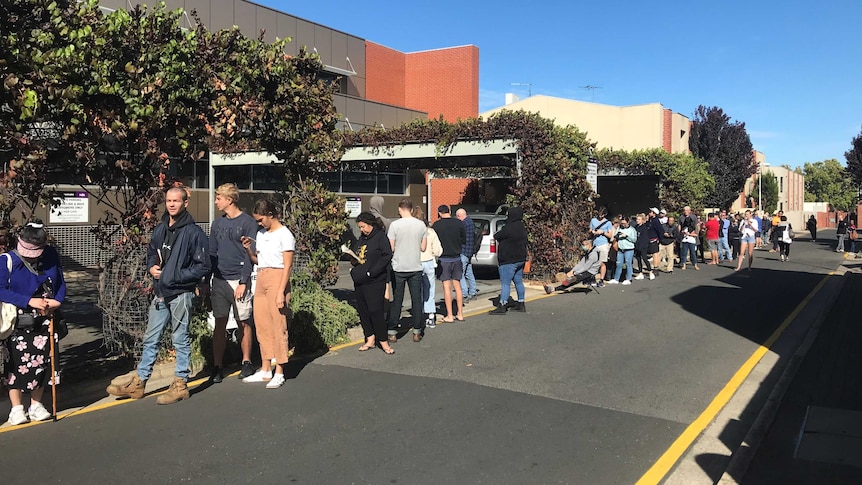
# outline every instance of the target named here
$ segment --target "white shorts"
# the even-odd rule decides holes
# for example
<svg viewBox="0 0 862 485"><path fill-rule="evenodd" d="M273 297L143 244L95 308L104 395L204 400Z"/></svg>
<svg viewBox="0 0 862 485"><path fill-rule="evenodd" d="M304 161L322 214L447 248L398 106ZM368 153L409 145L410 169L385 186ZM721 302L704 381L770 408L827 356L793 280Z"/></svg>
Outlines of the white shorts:
<svg viewBox="0 0 862 485"><path fill-rule="evenodd" d="M606 263L608 259L609 253L611 246L610 244L605 244L595 248L598 254L600 263Z"/></svg>

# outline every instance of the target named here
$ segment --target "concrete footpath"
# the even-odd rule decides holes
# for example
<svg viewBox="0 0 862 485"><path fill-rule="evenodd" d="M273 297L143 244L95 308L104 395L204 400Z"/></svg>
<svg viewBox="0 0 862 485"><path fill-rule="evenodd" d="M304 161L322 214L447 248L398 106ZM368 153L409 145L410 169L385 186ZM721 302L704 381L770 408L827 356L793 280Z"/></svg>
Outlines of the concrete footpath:
<svg viewBox="0 0 862 485"><path fill-rule="evenodd" d="M69 325L69 334L61 343L61 351L58 359L62 373L61 382L57 388L58 402L58 417L62 418L76 414L105 408L124 402L106 394L105 389L110 383L124 380L136 372L131 361L110 354L103 344L101 329L102 321L101 313L96 305L98 296L97 292L98 274L95 270L77 269L72 271L66 271L68 294L64 309ZM496 272L493 268L483 268L477 271L477 298L463 306L465 318L488 312L494 308L494 303L499 297L500 287L499 280L494 279ZM147 396L156 395L166 390L174 378L174 363L167 362L156 365L147 384ZM338 298L353 304L353 284L349 274L350 264L342 262L339 268L339 277L336 283L329 288ZM198 366L191 369L190 386L199 386L208 380L209 370ZM358 344L363 341L362 329L358 325L347 330L351 342L338 348ZM539 285L527 287L527 299L546 294ZM8 415L10 405L8 399L0 399L0 420ZM443 291L441 282L437 281L436 294L438 302L438 308L442 308ZM402 316L407 317L410 302L409 291L405 291ZM50 389L46 389L44 400L50 411ZM438 313L438 327L442 328L449 324L442 322L442 314ZM4 420L0 426L0 430L11 428L10 424ZM17 429L35 424L11 427ZM512 297L516 296L512 287Z"/></svg>

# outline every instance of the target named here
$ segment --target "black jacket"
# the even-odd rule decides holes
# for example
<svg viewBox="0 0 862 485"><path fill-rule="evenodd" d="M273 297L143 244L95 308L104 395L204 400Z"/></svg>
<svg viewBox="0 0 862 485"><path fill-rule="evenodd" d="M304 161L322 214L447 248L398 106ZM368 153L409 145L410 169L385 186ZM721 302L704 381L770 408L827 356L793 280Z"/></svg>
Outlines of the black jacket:
<svg viewBox="0 0 862 485"><path fill-rule="evenodd" d="M360 285L377 282L385 281L388 274L387 268L392 258L392 252L390 243L384 231L379 228L375 227L369 235L361 234L353 249L360 258L359 264L351 269L350 273L355 285Z"/></svg>
<svg viewBox="0 0 862 485"><path fill-rule="evenodd" d="M211 266L209 251L208 238L201 228L197 226L189 213L185 210L173 225L169 227L169 215L165 213L160 224L156 226L148 248L147 261L147 268L160 264L162 272L160 279L155 282L156 295L168 298L186 292L193 291L201 280L210 274ZM161 255L169 254L163 262Z"/></svg>
<svg viewBox="0 0 862 485"><path fill-rule="evenodd" d="M645 253L649 250L650 240L649 234L650 224L647 222L644 223L635 227L638 235L635 245L635 249L643 253Z"/></svg>
<svg viewBox="0 0 862 485"><path fill-rule="evenodd" d="M527 261L527 233L525 225L523 221L523 209L519 207L513 207L508 210L506 224L501 230L494 234L494 238L498 244L497 253L498 265L510 264Z"/></svg>

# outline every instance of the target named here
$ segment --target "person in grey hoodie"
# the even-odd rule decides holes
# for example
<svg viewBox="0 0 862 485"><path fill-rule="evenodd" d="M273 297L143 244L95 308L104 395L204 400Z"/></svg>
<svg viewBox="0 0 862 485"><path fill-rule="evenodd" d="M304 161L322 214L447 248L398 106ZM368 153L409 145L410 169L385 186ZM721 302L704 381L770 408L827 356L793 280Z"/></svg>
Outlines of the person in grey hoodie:
<svg viewBox="0 0 862 485"><path fill-rule="evenodd" d="M550 294L556 291L564 290L573 285L579 282L586 281L596 276L599 272L601 265L598 252L594 249L591 234L582 239L581 249L584 251L584 255L573 269L567 273L566 278L558 286L554 287L551 285L544 285L545 293Z"/></svg>
<svg viewBox="0 0 862 485"><path fill-rule="evenodd" d="M370 199L369 206L369 212L380 220L383 224L384 228L384 232L388 232L389 227L391 222L389 218L384 217L382 213L384 205L384 198L380 196L374 196Z"/></svg>

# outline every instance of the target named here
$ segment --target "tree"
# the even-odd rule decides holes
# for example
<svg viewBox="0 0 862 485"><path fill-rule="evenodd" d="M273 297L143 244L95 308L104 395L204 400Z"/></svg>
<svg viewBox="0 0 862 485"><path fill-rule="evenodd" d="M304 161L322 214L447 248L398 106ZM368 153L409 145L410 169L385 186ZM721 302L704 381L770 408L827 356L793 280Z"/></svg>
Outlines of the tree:
<svg viewBox="0 0 862 485"><path fill-rule="evenodd" d="M845 211L855 207L857 195L856 187L850 174L835 158L822 161L804 164L803 170L805 178L805 200L811 202L828 202L834 209Z"/></svg>
<svg viewBox="0 0 862 485"><path fill-rule="evenodd" d="M714 179L715 185L705 202L707 206L728 209L739 196L747 179L757 171L752 144L745 128L745 124L740 122L731 122L730 118L718 107L708 108L702 105L696 109L692 123L690 138L690 149L693 155L706 161L708 165L708 170Z"/></svg>
<svg viewBox="0 0 862 485"><path fill-rule="evenodd" d="M762 175L760 182L762 184L758 191L762 194L763 201L759 201L758 206L760 207L768 213L771 213L777 210L778 204L778 198L779 190L777 177L772 172L767 172Z"/></svg>
<svg viewBox="0 0 862 485"><path fill-rule="evenodd" d="M860 134L854 137L851 142L851 149L844 153L847 163L847 171L850 175L855 183L856 186L862 186L862 131Z"/></svg>

